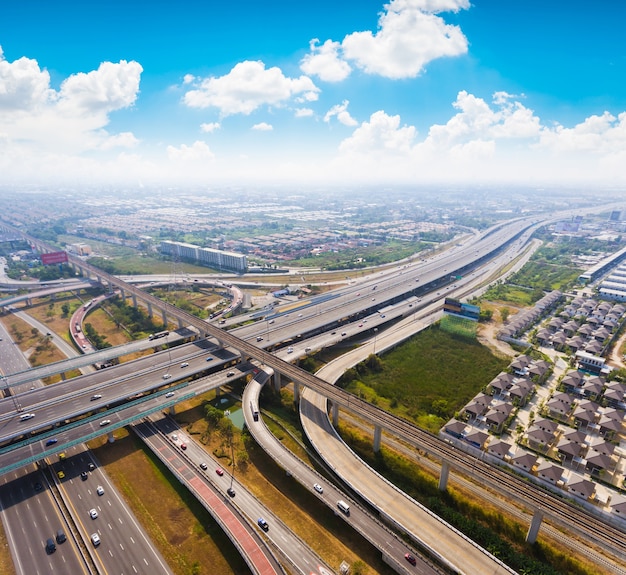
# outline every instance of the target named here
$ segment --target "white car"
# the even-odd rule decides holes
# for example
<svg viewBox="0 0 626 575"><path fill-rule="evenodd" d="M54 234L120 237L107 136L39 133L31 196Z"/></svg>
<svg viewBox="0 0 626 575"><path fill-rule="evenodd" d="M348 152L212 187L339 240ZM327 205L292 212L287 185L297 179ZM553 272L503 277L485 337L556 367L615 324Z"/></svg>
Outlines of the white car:
<svg viewBox="0 0 626 575"><path fill-rule="evenodd" d="M294 349L293 351L293 347L289 347L287 351L287 353L293 353Z"/></svg>
<svg viewBox="0 0 626 575"><path fill-rule="evenodd" d="M189 366L189 363L187 362L182 362L180 366L181 368L185 368Z"/></svg>
<svg viewBox="0 0 626 575"><path fill-rule="evenodd" d="M94 508L92 508L89 512L91 519L96 519L98 516L98 511Z"/></svg>
<svg viewBox="0 0 626 575"><path fill-rule="evenodd" d="M313 486L316 492L320 493L321 495L323 492L323 488L320 484L316 483L314 483Z"/></svg>
<svg viewBox="0 0 626 575"><path fill-rule="evenodd" d="M35 417L35 414L33 413L26 413L19 416L20 421L25 421Z"/></svg>
<svg viewBox="0 0 626 575"><path fill-rule="evenodd" d="M97 533L93 533L90 537L91 541L94 546L95 547L99 546L101 541L99 536Z"/></svg>
<svg viewBox="0 0 626 575"><path fill-rule="evenodd" d="M102 420L99 425L102 427L110 424L111 422L111 420L109 419L104 419L106 420Z"/></svg>
<svg viewBox="0 0 626 575"><path fill-rule="evenodd" d="M175 394L175 392L171 391L167 393L166 393L165 397L168 398L170 398L174 396Z"/></svg>
<svg viewBox="0 0 626 575"><path fill-rule="evenodd" d="M166 380L172 377L170 373L167 373L162 376L162 377L165 381Z"/></svg>
<svg viewBox="0 0 626 575"><path fill-rule="evenodd" d="M97 494L100 496L104 495L104 489L103 487L99 485L96 490Z"/></svg>

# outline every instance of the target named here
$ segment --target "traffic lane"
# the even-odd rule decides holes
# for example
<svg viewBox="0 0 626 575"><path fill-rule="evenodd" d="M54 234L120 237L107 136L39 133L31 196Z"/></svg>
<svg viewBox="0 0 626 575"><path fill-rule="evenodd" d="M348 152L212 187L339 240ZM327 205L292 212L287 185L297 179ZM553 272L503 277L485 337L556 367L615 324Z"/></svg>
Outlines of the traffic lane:
<svg viewBox="0 0 626 575"><path fill-rule="evenodd" d="M320 502L328 506L338 519L342 519L357 530L360 534L382 550L390 560L396 562L396 566L404 573L407 567L404 556L407 552L417 557L415 567L411 567L413 573L422 573L426 575L435 575L439 572L424 561L399 538L360 508L351 498L310 468L282 445L263 423L261 418L259 422L250 421L246 412L247 424L255 440L276 462L290 473L292 477L310 490L319 498ZM251 400L258 401L258 397L252 399L251 394L258 394L258 390L254 391L252 385L248 385L244 393L244 404ZM350 514L343 513L338 506L338 501L346 501L350 507ZM317 483L321 485L323 492L319 493L313 486ZM306 400L302 397L301 402Z"/></svg>
<svg viewBox="0 0 626 575"><path fill-rule="evenodd" d="M262 536L236 512L233 502L227 497L217 491L198 470L176 446L172 444L170 439L158 433L154 425L140 424L135 427L142 438L168 462L170 466L174 468L181 481L188 484L192 489L219 518L224 525L227 532L231 534L258 568L260 573L283 573L279 563L265 544Z"/></svg>
<svg viewBox="0 0 626 575"><path fill-rule="evenodd" d="M79 550L61 514L49 488L46 479L40 471L33 471L25 468L4 476L0 490L0 504L2 509L5 532L12 552L13 560L17 575L57 573L61 575L87 573L86 567ZM54 553L48 554L45 547L48 538L55 539L56 549ZM68 539L63 543L56 543L56 534L61 528ZM37 483L42 486L36 488Z"/></svg>
<svg viewBox="0 0 626 575"><path fill-rule="evenodd" d="M148 569L153 574L171 575L171 571L160 554L155 548L116 490L105 477L104 472L99 469L90 454L80 447L67 450L65 459L62 463L57 461L53 466L55 473L62 467L66 475L63 479L57 479L67 504L84 539L87 548L96 562L110 575L127 573L129 568L140 573ZM89 537L94 533L98 533L102 542L95 549ZM97 495L97 487L102 484L106 486L103 496ZM90 509L96 509L98 516L94 519L90 518ZM89 463L93 463L95 467L94 471L89 471ZM82 472L88 473L85 481L81 476Z"/></svg>
<svg viewBox="0 0 626 575"><path fill-rule="evenodd" d="M40 389L21 395L13 401L0 400L0 420L11 427L3 429L3 434L18 433L21 427L26 427L25 423L20 421L14 402L18 401L23 412L33 412L38 418L30 422L38 427L47 423L62 403L69 401L79 401L80 403L73 403L74 408L80 406L82 410L96 409L123 397L146 390L146 382L151 382L150 388L157 388L167 383L174 383L179 379L184 379L209 368L218 367L236 358L232 353L202 353L196 359L188 358L189 367L181 370L180 363L168 361L168 353L159 358L137 364L132 372L120 374L116 369L112 368L63 382L47 388ZM171 376L171 380L164 380L163 376L168 372ZM206 362L208 356L215 358L208 366ZM95 394L103 396L95 401L91 400ZM63 394L59 395L60 386L64 388ZM123 392L119 392L119 386L123 386ZM136 369L141 365L141 371Z"/></svg>
<svg viewBox="0 0 626 575"><path fill-rule="evenodd" d="M316 569L320 564L325 565L321 558L296 535L276 516L242 485L235 478L227 468L226 469L198 445L187 437L170 418L165 417L153 423L165 436L179 458L191 462L191 471L195 476L199 476L208 481L222 492L224 498L227 500L226 491L231 485L235 491L235 496L230 501L248 517L249 521L258 529L256 522L258 518L263 518L268 522L269 528L265 535L270 538L295 565L303 572L309 572ZM187 446L186 450L181 450L179 444L184 441ZM199 467L202 462L207 463L207 469L203 470ZM215 472L218 468L223 470L223 475L219 475ZM172 440L172 434L177 436L176 440Z"/></svg>

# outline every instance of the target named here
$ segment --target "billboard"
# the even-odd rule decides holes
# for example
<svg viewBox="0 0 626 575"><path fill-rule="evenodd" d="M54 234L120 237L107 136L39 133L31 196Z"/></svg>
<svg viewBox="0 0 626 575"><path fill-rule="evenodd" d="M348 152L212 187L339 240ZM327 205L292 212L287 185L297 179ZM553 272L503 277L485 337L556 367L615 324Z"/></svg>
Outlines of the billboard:
<svg viewBox="0 0 626 575"><path fill-rule="evenodd" d="M68 257L66 251L61 251L57 252L46 253L41 255L41 261L43 265L47 265L65 263L68 261Z"/></svg>

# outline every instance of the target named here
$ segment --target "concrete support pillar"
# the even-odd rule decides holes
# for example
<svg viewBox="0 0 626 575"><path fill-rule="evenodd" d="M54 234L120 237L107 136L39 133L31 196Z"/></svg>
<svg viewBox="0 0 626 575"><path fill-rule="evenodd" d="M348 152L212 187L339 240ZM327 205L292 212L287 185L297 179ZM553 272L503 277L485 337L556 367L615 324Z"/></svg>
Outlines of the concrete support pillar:
<svg viewBox="0 0 626 575"><path fill-rule="evenodd" d="M534 514L526 537L526 542L533 544L536 542L538 534L542 521L543 517L543 513L541 510L537 509Z"/></svg>
<svg viewBox="0 0 626 575"><path fill-rule="evenodd" d="M182 319L179 318L178 321L178 325L179 329L182 329L184 326Z"/></svg>
<svg viewBox="0 0 626 575"><path fill-rule="evenodd" d="M339 408L338 404L334 403L332 405L332 423L334 427L338 427L339 413Z"/></svg>
<svg viewBox="0 0 626 575"><path fill-rule="evenodd" d="M221 386L220 388L219 386L215 388L215 397L217 398L221 396Z"/></svg>
<svg viewBox="0 0 626 575"><path fill-rule="evenodd" d="M137 298L136 294L133 293L132 296L133 307L137 308Z"/></svg>
<svg viewBox="0 0 626 575"><path fill-rule="evenodd" d="M163 324L164 328L167 328L167 317L165 309L162 309L161 311Z"/></svg>
<svg viewBox="0 0 626 575"><path fill-rule="evenodd" d="M115 440L113 432L109 432L107 435L108 442L110 443L114 443Z"/></svg>
<svg viewBox="0 0 626 575"><path fill-rule="evenodd" d="M122 288L120 288L121 298L122 298L122 302L125 302L126 300L126 293L124 289Z"/></svg>
<svg viewBox="0 0 626 575"><path fill-rule="evenodd" d="M296 404L299 403L300 399L300 384L296 382L293 383L294 395L294 401Z"/></svg>
<svg viewBox="0 0 626 575"><path fill-rule="evenodd" d="M438 487L440 491L446 491L449 474L450 469L448 461L443 461L442 464L440 477Z"/></svg>
<svg viewBox="0 0 626 575"><path fill-rule="evenodd" d="M151 302L146 302L148 311L148 317L152 318L153 317L152 306Z"/></svg>
<svg viewBox="0 0 626 575"><path fill-rule="evenodd" d="M171 405L169 409L169 415L173 417L176 415L176 405Z"/></svg>
<svg viewBox="0 0 626 575"><path fill-rule="evenodd" d="M382 429L380 426L376 425L374 429L374 436L373 449L374 453L378 453L380 450L382 433Z"/></svg>
<svg viewBox="0 0 626 575"><path fill-rule="evenodd" d="M274 384L274 388L276 392L280 392L282 386L281 375L279 372L275 371L273 375Z"/></svg>

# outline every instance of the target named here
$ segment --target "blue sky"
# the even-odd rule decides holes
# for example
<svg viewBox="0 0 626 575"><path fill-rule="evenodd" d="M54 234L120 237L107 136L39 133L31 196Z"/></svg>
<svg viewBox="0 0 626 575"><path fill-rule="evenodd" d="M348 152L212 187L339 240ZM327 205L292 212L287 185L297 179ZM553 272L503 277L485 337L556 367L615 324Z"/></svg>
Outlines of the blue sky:
<svg viewBox="0 0 626 575"><path fill-rule="evenodd" d="M426 182L564 184L624 186L626 177L626 43L622 28L626 15L626 3L621 0L572 1L556 0L456 0L328 1L244 0L236 3L194 0L185 2L5 0L0 13L0 184L79 183L209 185L225 182L422 183Z"/></svg>

